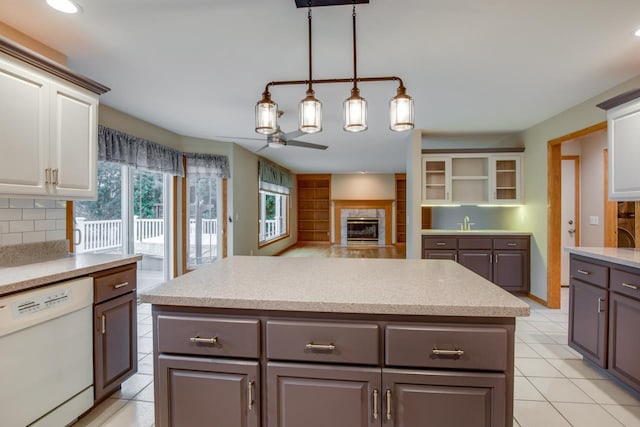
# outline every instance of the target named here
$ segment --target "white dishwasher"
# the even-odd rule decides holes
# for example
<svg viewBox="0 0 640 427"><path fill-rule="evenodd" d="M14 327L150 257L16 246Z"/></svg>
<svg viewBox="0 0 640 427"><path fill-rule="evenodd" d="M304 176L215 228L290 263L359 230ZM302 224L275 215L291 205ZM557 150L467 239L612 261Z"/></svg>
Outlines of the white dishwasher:
<svg viewBox="0 0 640 427"><path fill-rule="evenodd" d="M58 427L67 425L93 405L93 362L92 325L93 278L82 278L0 298L0 423L3 427L46 426Z"/></svg>

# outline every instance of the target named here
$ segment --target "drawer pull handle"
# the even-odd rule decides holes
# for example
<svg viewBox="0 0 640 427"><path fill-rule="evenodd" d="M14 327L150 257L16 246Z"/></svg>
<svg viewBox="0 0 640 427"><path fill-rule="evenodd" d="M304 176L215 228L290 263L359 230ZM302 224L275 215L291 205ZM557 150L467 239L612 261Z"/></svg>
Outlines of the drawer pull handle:
<svg viewBox="0 0 640 427"><path fill-rule="evenodd" d="M378 396L379 392L378 389L374 389L373 392L373 420L377 420L379 415L378 400Z"/></svg>
<svg viewBox="0 0 640 427"><path fill-rule="evenodd" d="M589 275L592 273L590 272L585 270L579 269L578 268L577 272L584 275Z"/></svg>
<svg viewBox="0 0 640 427"><path fill-rule="evenodd" d="M622 281L622 286L633 290L638 290L639 288L638 286L630 284L623 282Z"/></svg>
<svg viewBox="0 0 640 427"><path fill-rule="evenodd" d="M386 418L387 420L391 420L392 412L391 414L392 397L392 393L390 389L387 389L385 393L386 401Z"/></svg>
<svg viewBox="0 0 640 427"><path fill-rule="evenodd" d="M252 411L254 407L254 385L255 385L254 381L250 381L248 384L248 411Z"/></svg>
<svg viewBox="0 0 640 427"><path fill-rule="evenodd" d="M119 289L127 286L130 284L127 282L123 282L123 283L116 285L113 286L114 289Z"/></svg>
<svg viewBox="0 0 640 427"><path fill-rule="evenodd" d="M432 348L432 354L439 356L456 356L460 357L460 356L464 355L464 350L460 349L450 350L444 350L436 348Z"/></svg>
<svg viewBox="0 0 640 427"><path fill-rule="evenodd" d="M52 184L57 186L59 183L58 179L59 170L56 168L52 170L53 180L52 179Z"/></svg>
<svg viewBox="0 0 640 427"><path fill-rule="evenodd" d="M306 348L312 350L331 351L335 350L336 346L332 343L328 344L320 344L308 343L307 345L306 343Z"/></svg>
<svg viewBox="0 0 640 427"><path fill-rule="evenodd" d="M446 243L444 242L436 242L436 245L439 246L446 246Z"/></svg>
<svg viewBox="0 0 640 427"><path fill-rule="evenodd" d="M514 243L510 242L505 245L509 246L517 246L517 243Z"/></svg>
<svg viewBox="0 0 640 427"><path fill-rule="evenodd" d="M190 342L200 344L216 344L218 341L218 337L207 338L203 338L199 337L195 336L197 337L192 337L190 338Z"/></svg>

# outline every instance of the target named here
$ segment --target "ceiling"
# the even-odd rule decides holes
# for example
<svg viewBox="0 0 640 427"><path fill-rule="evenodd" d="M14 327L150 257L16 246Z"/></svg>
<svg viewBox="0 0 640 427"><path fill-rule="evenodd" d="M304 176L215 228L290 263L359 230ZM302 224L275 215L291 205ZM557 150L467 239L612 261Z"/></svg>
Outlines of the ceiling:
<svg viewBox="0 0 640 427"><path fill-rule="evenodd" d="M636 0L456 0L370 0L370 4L358 6L358 71L360 76L400 76L416 104L416 127L440 135L503 135L520 131L640 74L640 38L632 36L640 26L640 2ZM100 102L180 134L215 140L219 136L254 137L254 107L268 81L307 78L307 10L295 8L294 0L77 0L84 13L66 16L47 7L44 0L0 0L0 20L69 56L69 67L112 88ZM369 130L355 135L342 131L342 103L350 94L349 84L316 85L316 96L323 101L323 132L297 139L330 146L324 151L293 147L263 150L261 154L297 172L349 173L359 171L387 173L404 171L408 134L388 130L388 101L396 92L395 83L361 83L361 95L369 101ZM313 62L315 78L347 78L352 75L351 6L321 7L313 10ZM305 86L275 86L271 95L285 113L279 122L286 133L297 128L297 104L304 96ZM236 140L252 152L266 144L262 141Z"/></svg>

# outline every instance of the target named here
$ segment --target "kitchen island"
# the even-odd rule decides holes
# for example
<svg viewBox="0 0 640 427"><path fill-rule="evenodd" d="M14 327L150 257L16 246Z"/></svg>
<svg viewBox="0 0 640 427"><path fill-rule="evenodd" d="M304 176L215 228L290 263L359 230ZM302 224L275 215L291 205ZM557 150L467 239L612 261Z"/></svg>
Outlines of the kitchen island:
<svg viewBox="0 0 640 427"><path fill-rule="evenodd" d="M215 418L217 426L403 426L422 425L426 419L434 426L512 426L513 401L514 343L515 317L529 315L529 305L452 261L427 260L244 257L230 257L141 293L141 301L153 304L156 422L157 426L203 425Z"/></svg>

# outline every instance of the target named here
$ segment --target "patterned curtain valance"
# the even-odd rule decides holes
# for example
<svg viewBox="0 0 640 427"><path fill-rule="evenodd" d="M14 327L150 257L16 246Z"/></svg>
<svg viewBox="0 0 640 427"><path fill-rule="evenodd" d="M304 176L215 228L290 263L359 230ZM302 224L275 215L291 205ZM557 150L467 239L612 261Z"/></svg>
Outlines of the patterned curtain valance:
<svg viewBox="0 0 640 427"><path fill-rule="evenodd" d="M293 178L289 172L280 166L264 160L259 160L259 178L261 183L267 183L288 188L288 189L293 188Z"/></svg>
<svg viewBox="0 0 640 427"><path fill-rule="evenodd" d="M231 178L228 157L223 155L217 155L193 153L185 153L187 170L188 176L203 177L208 177Z"/></svg>
<svg viewBox="0 0 640 427"><path fill-rule="evenodd" d="M156 172L166 173L177 176L184 177L184 171L181 152L153 142L116 130L100 125L98 128L98 158L102 161L124 164L138 168Z"/></svg>

